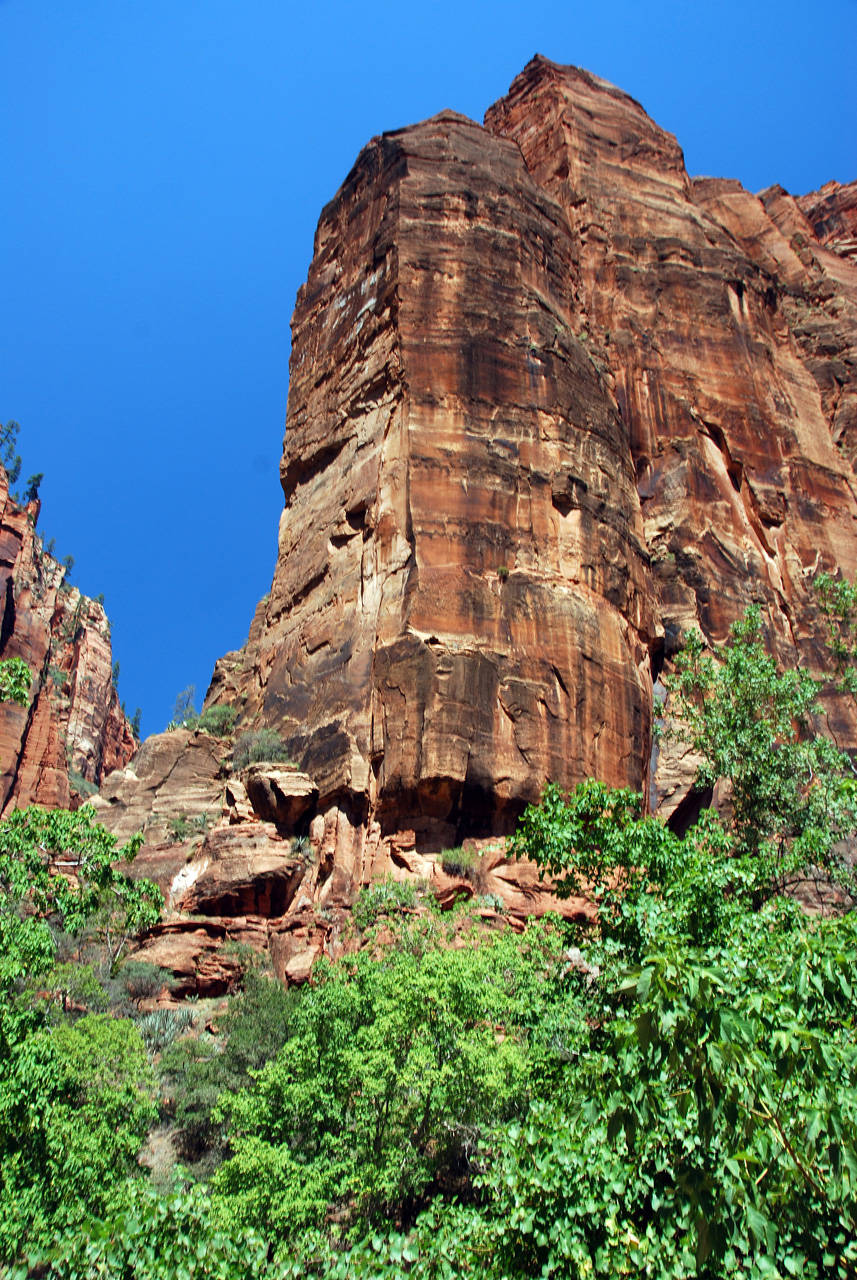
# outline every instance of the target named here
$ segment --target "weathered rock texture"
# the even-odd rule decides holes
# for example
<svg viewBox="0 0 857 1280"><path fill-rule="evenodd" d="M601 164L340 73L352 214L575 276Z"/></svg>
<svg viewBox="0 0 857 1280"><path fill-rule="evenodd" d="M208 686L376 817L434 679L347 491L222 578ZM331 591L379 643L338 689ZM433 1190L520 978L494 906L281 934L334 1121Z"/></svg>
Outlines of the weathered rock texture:
<svg viewBox="0 0 857 1280"><path fill-rule="evenodd" d="M822 569L857 574L857 514L852 463L857 454L857 268L855 261L855 186L830 185L797 201L778 187L755 197L733 181L689 178L679 146L626 94L586 73L536 58L479 125L451 112L370 141L319 222L312 265L295 307L277 566L270 595L257 609L246 648L219 661L206 701L240 708L238 727L279 729L307 782L269 772L224 782L223 812L231 850L252 830L267 850L237 858L233 890L218 870L217 917L263 925L279 972L298 981L321 949L333 949L339 912L373 876L427 877L450 896L436 852L461 840L502 836L550 778L570 787L588 775L649 792L651 803L682 822L691 803L692 762L675 752L651 754L653 686L691 624L718 643L751 602L762 606L768 643L784 663L825 664L812 579ZM526 868L509 866L499 845L495 863L481 859L479 892L496 894L520 917L552 899ZM830 704L830 721L841 742L856 742L847 708ZM215 862L211 835L188 864L210 878ZM306 835L300 872L275 842Z"/></svg>
<svg viewBox="0 0 857 1280"><path fill-rule="evenodd" d="M22 657L34 675L27 708L0 702L0 805L4 811L32 803L53 807L67 806L132 757L136 745L113 684L110 628L103 606L67 585L65 568L46 552L35 530L40 508L38 501L22 506L10 497L6 474L0 466L0 592L4 601L0 634L0 658Z"/></svg>
<svg viewBox="0 0 857 1280"><path fill-rule="evenodd" d="M312 266L295 311L278 564L270 597L255 618L247 650L219 665L209 698L241 701L245 712L281 729L293 753L319 788L321 809L335 804L364 833L377 820L383 834L411 825L423 850L506 827L550 777L571 785L587 775L652 790L657 802L675 804L687 787L672 765L650 778L652 682L690 624L719 642L750 602L763 603L770 642L784 660L823 664L811 578L820 569L857 570L852 454L856 291L849 244L854 188L829 187L799 203L782 196L801 228L803 257L790 242L769 192L760 200L733 182L689 179L679 146L627 95L584 72L535 59L479 126L451 113L372 141L320 219ZM363 876L366 861L358 848L353 873Z"/></svg>

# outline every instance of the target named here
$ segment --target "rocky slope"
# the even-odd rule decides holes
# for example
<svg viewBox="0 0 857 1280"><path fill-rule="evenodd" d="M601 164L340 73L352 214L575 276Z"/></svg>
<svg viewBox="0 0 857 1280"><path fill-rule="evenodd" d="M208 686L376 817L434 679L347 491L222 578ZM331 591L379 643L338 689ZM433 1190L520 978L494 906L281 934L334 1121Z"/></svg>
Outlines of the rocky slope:
<svg viewBox="0 0 857 1280"><path fill-rule="evenodd" d="M202 907L188 886L249 844L236 884L245 886L253 858L272 859L254 888L208 893L222 927L264 934L288 977L329 942L331 931L361 885L383 874L441 879L440 850L468 838L495 851L480 863L488 885L521 917L547 899L526 868L509 868L497 841L549 778L571 787L587 775L648 791L652 805L681 819L694 804L691 763L673 750L653 754L650 731L657 678L691 624L717 642L751 602L762 605L768 642L784 663L824 666L812 577L825 569L857 574L857 503L852 462L857 453L857 267L854 254L855 186L830 185L797 201L777 187L756 197L734 181L689 178L679 145L626 94L587 73L535 58L479 125L451 112L372 140L319 220L313 262L295 307L277 566L270 595L258 608L245 649L218 662L206 703L236 706L240 728L277 728L304 777L305 808L287 816L230 773L227 752L218 767L223 821L169 881L189 926ZM133 770L115 778L104 803L108 821L127 822L145 778ZM830 705L830 722L842 742L856 739L846 708ZM150 803L169 807L170 776L165 775ZM289 839L295 832L310 838L299 857ZM189 770L195 741L178 751Z"/></svg>
<svg viewBox="0 0 857 1280"><path fill-rule="evenodd" d="M6 474L0 466L0 590L4 602L0 635L0 658L22 657L34 675L27 708L0 702L0 802L3 812L32 803L64 808L85 798L112 770L126 765L137 747L112 682L112 656L109 623L102 605L85 597L66 582L66 569L46 552L36 530L39 513L38 500L23 507L9 495Z"/></svg>

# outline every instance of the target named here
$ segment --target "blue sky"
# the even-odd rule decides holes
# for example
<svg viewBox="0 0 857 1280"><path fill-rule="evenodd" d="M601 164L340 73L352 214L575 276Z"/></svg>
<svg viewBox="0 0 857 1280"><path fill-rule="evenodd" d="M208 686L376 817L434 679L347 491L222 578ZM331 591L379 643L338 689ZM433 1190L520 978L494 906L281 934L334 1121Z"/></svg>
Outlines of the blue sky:
<svg viewBox="0 0 857 1280"><path fill-rule="evenodd" d="M830 0L822 8L793 3L522 2L374 4L272 0L0 0L1 123L0 128L0 418L20 421L24 476L43 470L41 529L77 561L73 578L88 594L105 593L128 711L142 706L144 733L163 729L178 691L194 682L200 703L217 656L244 643L256 602L270 587L282 499L277 477L288 386L289 322L297 289L306 275L317 217L370 136L452 108L479 120L535 52L588 68L630 92L682 144L690 172L737 177L753 191L777 181L796 193L857 177L857 0Z"/></svg>

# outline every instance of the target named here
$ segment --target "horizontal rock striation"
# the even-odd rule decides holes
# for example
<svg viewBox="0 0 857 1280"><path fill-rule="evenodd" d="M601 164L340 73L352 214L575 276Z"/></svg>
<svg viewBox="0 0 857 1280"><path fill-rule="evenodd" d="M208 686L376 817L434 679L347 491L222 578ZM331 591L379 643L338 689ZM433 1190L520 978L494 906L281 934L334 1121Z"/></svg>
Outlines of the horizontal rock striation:
<svg viewBox="0 0 857 1280"><path fill-rule="evenodd" d="M289 408L281 473L286 501L274 584L255 643L245 709L277 727L326 801L342 800L354 822L379 821L383 833L411 825L425 850L508 826L550 777L572 783L592 774L640 787L647 781L651 685L649 655L654 637L642 524L627 431L580 334L575 299L579 244L558 204L531 180L518 147L449 112L431 121L371 142L320 221L313 264L295 310Z"/></svg>
<svg viewBox="0 0 857 1280"><path fill-rule="evenodd" d="M0 659L20 657L27 663L33 677L28 707L0 702L0 802L3 812L35 803L50 807L65 807L86 797L112 770L125 766L137 747L113 684L110 627L103 605L84 596L66 582L66 569L47 553L35 530L41 504L37 501L22 506L9 495L6 474L0 466L0 591L4 603L0 631Z"/></svg>
<svg viewBox="0 0 857 1280"><path fill-rule="evenodd" d="M502 905L514 921L558 904L530 867L508 863L502 838L549 779L570 787L587 776L647 792L651 806L685 824L694 808L693 761L671 746L652 751L653 690L691 625L717 643L751 603L761 605L768 644L784 664L826 667L812 578L823 569L857 575L857 281L854 186L830 185L797 200L778 187L754 196L732 180L688 177L680 147L632 98L586 72L535 58L479 125L452 112L370 141L319 222L311 267L294 312L277 565L270 595L257 608L246 647L219 660L206 701L234 705L240 729L277 729L294 762L230 774L228 754L197 735L159 743L105 793L103 812L120 830L149 823L146 858L166 869L186 975L209 966L215 934L269 947L280 976L303 981L316 955L340 948L344 916L360 886L381 875L432 883L444 903L463 893ZM198 813L220 803L222 825L177 853L163 819L178 806ZM469 876L449 875L439 851L466 840L476 862ZM827 719L841 744L856 742L852 711L831 701ZM584 919L585 902L562 908Z"/></svg>

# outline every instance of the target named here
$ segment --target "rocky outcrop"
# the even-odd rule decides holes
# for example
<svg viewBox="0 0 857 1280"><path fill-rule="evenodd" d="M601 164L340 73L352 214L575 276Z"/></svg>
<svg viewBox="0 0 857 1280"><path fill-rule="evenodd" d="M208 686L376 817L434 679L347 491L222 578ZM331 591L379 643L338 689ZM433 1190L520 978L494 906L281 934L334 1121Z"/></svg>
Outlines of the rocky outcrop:
<svg viewBox="0 0 857 1280"><path fill-rule="evenodd" d="M21 657L34 676L27 708L0 702L0 802L4 811L32 803L61 808L85 798L112 770L124 766L137 748L113 684L110 626L102 604L88 599L67 583L66 569L47 553L36 530L40 507L38 500L23 506L9 496L6 474L0 466L0 592L4 601L0 638L0 658Z"/></svg>
<svg viewBox="0 0 857 1280"><path fill-rule="evenodd" d="M162 844L186 956L200 916L269 947L280 976L302 981L316 955L341 948L345 916L360 887L382 876L432 884L443 903L462 893L501 904L510 920L559 905L531 868L507 863L502 838L549 779L569 787L588 776L646 791L651 805L681 825L692 810L694 761L671 745L652 751L650 725L659 677L691 625L718 643L750 603L761 605L767 641L783 662L823 670L826 659L811 580L822 569L857 575L857 267L854 254L855 184L795 199L778 187L754 196L732 180L689 178L679 145L628 95L585 72L536 57L479 125L452 112L370 141L319 222L312 265L294 313L278 557L271 593L257 608L246 648L218 662L206 704L229 703L239 711L238 728L275 728L298 765L230 775L225 757L198 776L200 806L221 786L222 827L190 847L180 868L172 844ZM173 736L153 793L140 762L104 799L118 829L154 810L209 747ZM466 840L478 870L450 877L439 852ZM830 702L828 719L841 744L857 740L849 708ZM562 907L585 918L585 902Z"/></svg>
<svg viewBox="0 0 857 1280"><path fill-rule="evenodd" d="M558 204L531 179L518 147L451 113L370 143L320 222L314 262L296 305L286 442L281 471L286 501L273 589L237 686L246 712L276 726L329 807L335 800L352 830L413 828L424 852L508 827L551 776L572 783L592 774L639 787L647 783L651 685L649 654L655 639L640 508L626 430L580 332L575 303L577 245ZM362 835L348 852L356 886L369 874Z"/></svg>
<svg viewBox="0 0 857 1280"><path fill-rule="evenodd" d="M816 191L798 198L797 203L812 227L814 235L819 244L834 251L839 255L857 262L857 180L844 185L832 180Z"/></svg>

